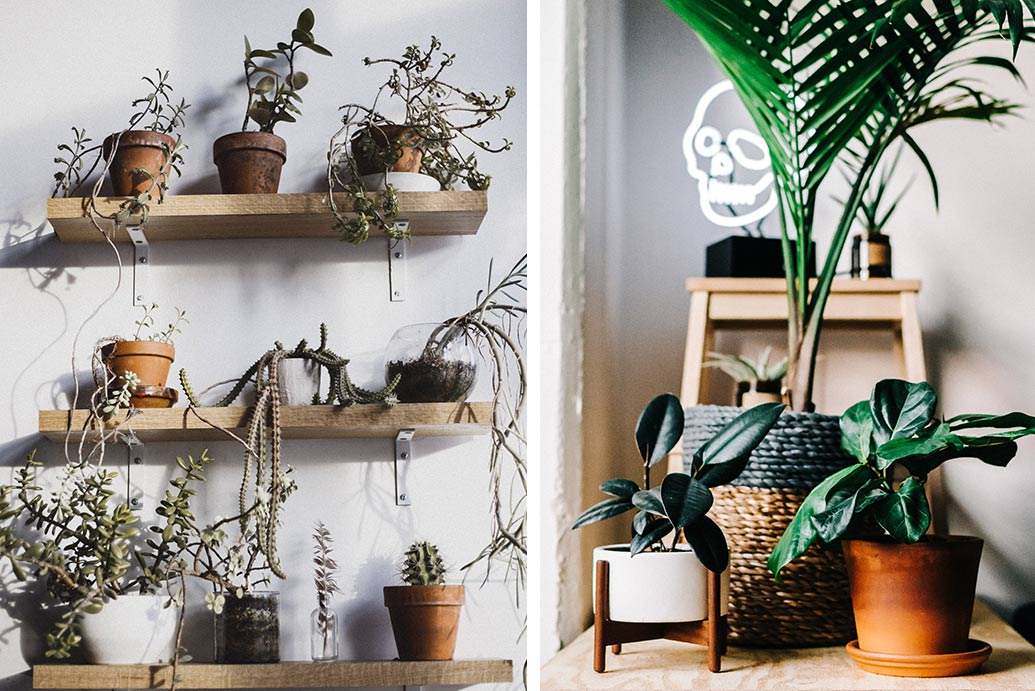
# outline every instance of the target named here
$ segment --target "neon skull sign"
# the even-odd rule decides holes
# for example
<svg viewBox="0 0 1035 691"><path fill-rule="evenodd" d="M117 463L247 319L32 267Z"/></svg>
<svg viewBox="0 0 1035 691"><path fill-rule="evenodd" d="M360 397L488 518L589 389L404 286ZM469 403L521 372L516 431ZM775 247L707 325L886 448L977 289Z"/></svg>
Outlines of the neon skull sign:
<svg viewBox="0 0 1035 691"><path fill-rule="evenodd" d="M724 100L737 98L731 81L725 80L709 88L699 101L690 124L684 134L682 145L688 173L697 180L701 210L709 221L723 227L744 226L761 220L775 209L777 202L769 152L763 139L755 133L739 128L733 128L724 134L725 128L716 124L714 103L720 98Z"/></svg>

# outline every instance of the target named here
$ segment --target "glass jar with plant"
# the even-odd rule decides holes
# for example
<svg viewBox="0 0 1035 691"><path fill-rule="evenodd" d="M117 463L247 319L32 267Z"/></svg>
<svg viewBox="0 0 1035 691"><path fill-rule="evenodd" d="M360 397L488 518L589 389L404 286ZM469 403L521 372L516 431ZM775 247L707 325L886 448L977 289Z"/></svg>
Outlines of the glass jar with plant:
<svg viewBox="0 0 1035 691"><path fill-rule="evenodd" d="M342 126L332 137L329 143L327 180L336 229L342 239L358 245L366 240L373 228L397 240L407 234L394 223L399 210L397 192L451 190L462 180L471 190L486 190L492 177L479 171L476 153L497 153L511 149L511 142L505 138L497 144L478 137L478 129L499 118L516 94L514 87L506 87L502 95L461 88L448 79L445 73L455 63L456 55L441 50L441 42L432 35L427 49L414 44L406 48L401 58L364 59L364 65L390 65L392 73L379 88L371 105L349 104L342 106ZM351 203L351 209L339 208L333 194L342 189ZM402 115L395 122L383 112L394 105L402 108Z"/></svg>
<svg viewBox="0 0 1035 691"><path fill-rule="evenodd" d="M102 171L93 183L88 210L92 219L107 218L119 226L136 216L146 223L151 201L163 202L171 175L179 176L183 160L182 151L187 148L177 131L185 125L186 110L191 106L183 98L177 104L172 98L173 89L169 81L169 72L158 69L154 78L147 76L142 78L151 88L150 92L130 103L134 111L125 129L110 135L99 145L87 136L85 128L72 127L73 141L58 145L59 154L53 161L62 167L54 174L55 185L52 196L73 197L79 192L103 161ZM106 174L110 177L114 195L128 197L113 214L104 214L97 209L97 201ZM99 232L106 232L97 226Z"/></svg>
<svg viewBox="0 0 1035 691"><path fill-rule="evenodd" d="M335 578L338 566L331 554L333 547L333 540L329 530L322 522L318 522L314 529L313 538L315 542L313 552L314 576L318 605L311 615L310 633L311 647L311 656L314 661L332 661L338 659L337 623L335 611L331 607L332 595L341 593Z"/></svg>
<svg viewBox="0 0 1035 691"><path fill-rule="evenodd" d="M771 362L772 348L766 347L756 359L714 352L709 352L710 359L703 366L717 368L729 376L736 384L735 405L739 407L752 407L761 403L782 401L782 379L787 370L787 357Z"/></svg>
<svg viewBox="0 0 1035 691"><path fill-rule="evenodd" d="M309 79L306 73L296 69L296 53L302 49L330 57L333 53L316 42L313 33L315 18L311 9L306 8L299 14L289 42L280 41L271 49L252 48L246 35L244 39L244 74L248 97L241 131L222 136L213 143L213 159L219 171L221 190L225 194L260 193L277 193L282 167L286 160L286 142L272 131L279 122L294 122L301 113L298 104L302 102L299 92L308 84ZM252 122L259 127L256 132L248 129Z"/></svg>
<svg viewBox="0 0 1035 691"><path fill-rule="evenodd" d="M768 559L768 566L778 581L784 568L814 545L840 542L849 573L858 639L848 645L849 654L866 670L902 676L918 676L916 667L904 666L930 656L943 656L947 662L968 653L974 669L986 659L991 649L968 638L982 541L975 537L930 535L931 511L925 489L929 474L945 462L957 458L976 458L992 466L1005 467L1018 451L1017 439L1035 434L1035 417L1017 412L1002 415L966 414L943 420L936 415L937 396L928 384L889 379L875 384L870 399L851 406L840 418L842 443L857 461L827 478L810 492ZM923 676L944 676L965 673L948 665ZM971 430L987 432L972 436Z"/></svg>

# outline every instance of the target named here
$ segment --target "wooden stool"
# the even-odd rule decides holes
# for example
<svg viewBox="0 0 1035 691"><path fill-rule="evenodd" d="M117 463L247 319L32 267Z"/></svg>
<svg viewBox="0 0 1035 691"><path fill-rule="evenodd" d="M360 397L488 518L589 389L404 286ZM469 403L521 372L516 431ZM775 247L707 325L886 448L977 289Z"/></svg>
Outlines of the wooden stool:
<svg viewBox="0 0 1035 691"><path fill-rule="evenodd" d="M712 672L719 672L721 667L721 656L726 653L727 635L727 617L721 614L720 592L721 588L720 575L709 572L707 593L709 618L699 621L667 623L640 623L612 621L609 617L609 563L602 560L596 562L596 580L594 626L594 671L601 673L605 671L606 659L606 646L611 645L613 654L619 654L623 643L660 639L666 639L708 646L708 669Z"/></svg>

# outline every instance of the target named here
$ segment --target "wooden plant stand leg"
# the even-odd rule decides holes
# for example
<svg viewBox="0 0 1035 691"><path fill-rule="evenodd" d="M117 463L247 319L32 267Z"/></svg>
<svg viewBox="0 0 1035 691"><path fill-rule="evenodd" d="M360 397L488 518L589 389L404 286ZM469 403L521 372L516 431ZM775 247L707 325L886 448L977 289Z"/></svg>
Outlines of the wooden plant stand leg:
<svg viewBox="0 0 1035 691"><path fill-rule="evenodd" d="M721 614L721 586L720 575L709 572L708 587L708 618L700 621L668 623L638 623L611 621L609 609L609 563L602 560L595 563L596 577L594 626L594 671L601 673L606 670L606 648L611 645L613 654L619 654L623 643L660 639L666 639L702 645L708 648L708 667L711 672L719 672L721 668L721 656L726 653L727 637L727 618Z"/></svg>

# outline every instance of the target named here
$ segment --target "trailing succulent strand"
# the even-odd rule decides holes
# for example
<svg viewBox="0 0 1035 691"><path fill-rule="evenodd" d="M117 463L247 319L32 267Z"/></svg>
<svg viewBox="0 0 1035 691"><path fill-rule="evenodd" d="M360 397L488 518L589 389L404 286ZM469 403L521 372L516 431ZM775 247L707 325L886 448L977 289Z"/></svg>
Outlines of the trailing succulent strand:
<svg viewBox="0 0 1035 691"><path fill-rule="evenodd" d="M410 585L444 585L446 569L444 562L436 546L426 541L413 543L405 553L401 573L403 581Z"/></svg>

